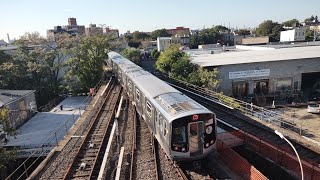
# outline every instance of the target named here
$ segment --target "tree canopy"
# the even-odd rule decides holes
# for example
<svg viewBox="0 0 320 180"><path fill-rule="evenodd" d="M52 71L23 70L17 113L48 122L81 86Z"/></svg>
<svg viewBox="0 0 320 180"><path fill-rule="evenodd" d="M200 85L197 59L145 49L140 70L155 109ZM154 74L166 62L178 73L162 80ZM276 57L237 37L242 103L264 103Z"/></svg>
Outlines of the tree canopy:
<svg viewBox="0 0 320 180"><path fill-rule="evenodd" d="M283 26L290 27L298 27L300 23L299 22L297 19L292 19L287 21L286 21L282 23Z"/></svg>
<svg viewBox="0 0 320 180"><path fill-rule="evenodd" d="M229 29L223 26L215 26L215 27L203 29L191 35L190 40L190 48L198 48L198 45L205 44L215 44L223 41L220 31L224 31Z"/></svg>
<svg viewBox="0 0 320 180"><path fill-rule="evenodd" d="M15 160L16 156L16 151L12 151L8 152L2 147L0 147L0 171L6 169L8 164L12 161ZM4 130L6 133L10 133L12 129L8 124L9 124L8 120L8 116L9 110L6 108L1 108L0 111L0 125L2 125ZM2 178L1 175L0 178Z"/></svg>
<svg viewBox="0 0 320 180"><path fill-rule="evenodd" d="M243 36L250 35L251 34L250 30L246 29L239 29L239 30L234 33L236 33L241 36Z"/></svg>
<svg viewBox="0 0 320 180"><path fill-rule="evenodd" d="M37 104L41 106L45 104L50 100L58 95L59 91L59 87L61 80L58 76L60 71L63 66L65 56L66 56L62 47L59 43L50 41L40 36L36 31L35 33L27 33L18 40L16 41L17 49L11 55L0 52L0 77L3 77L0 83L0 89L32 89L36 90L36 94ZM28 46L33 44L37 45L31 52Z"/></svg>
<svg viewBox="0 0 320 180"><path fill-rule="evenodd" d="M152 40L157 40L157 37L170 37L171 36L167 31L166 29L159 29L152 31L151 36Z"/></svg>
<svg viewBox="0 0 320 180"><path fill-rule="evenodd" d="M122 55L136 64L140 64L141 58L141 53L138 49L132 48L128 48L124 49L122 52L121 50L121 55Z"/></svg>
<svg viewBox="0 0 320 180"><path fill-rule="evenodd" d="M278 23L271 20L267 20L260 24L256 30L256 34L260 36L269 36L271 39L271 41L279 41L280 37L280 33L282 29L282 26Z"/></svg>
<svg viewBox="0 0 320 180"><path fill-rule="evenodd" d="M153 59L158 59L159 55L160 57L160 53L157 49L153 49L150 54Z"/></svg>
<svg viewBox="0 0 320 180"><path fill-rule="evenodd" d="M65 83L68 90L75 93L80 92L88 92L89 88L91 88L95 86L101 78L103 74L103 65L104 61L108 58L108 53L110 45L109 40L106 36L94 36L92 37L86 37L82 38L77 46L72 49L72 57L66 62L69 67L68 71L65 78Z"/></svg>
<svg viewBox="0 0 320 180"><path fill-rule="evenodd" d="M169 76L174 78L188 82L192 84L208 88L214 90L218 86L219 82L218 76L218 72L216 69L209 71L205 69L200 68L196 65L191 63L190 57L185 53L179 50L179 45L171 45L168 49L162 52L156 62L156 69L166 74L169 74Z"/></svg>

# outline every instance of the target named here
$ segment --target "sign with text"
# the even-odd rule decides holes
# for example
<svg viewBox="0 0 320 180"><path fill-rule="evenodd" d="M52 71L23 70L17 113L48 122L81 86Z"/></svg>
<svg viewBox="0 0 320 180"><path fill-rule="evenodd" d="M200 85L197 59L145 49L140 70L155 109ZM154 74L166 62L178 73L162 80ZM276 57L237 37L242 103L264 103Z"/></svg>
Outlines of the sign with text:
<svg viewBox="0 0 320 180"><path fill-rule="evenodd" d="M264 69L260 70L253 70L243 71L229 72L229 79L231 79L246 78L253 77L270 76L270 69Z"/></svg>
<svg viewBox="0 0 320 180"><path fill-rule="evenodd" d="M32 157L47 156L53 148L54 147L45 147L43 148L30 149L26 149L18 150L17 153L17 157L20 158L27 158L32 155Z"/></svg>

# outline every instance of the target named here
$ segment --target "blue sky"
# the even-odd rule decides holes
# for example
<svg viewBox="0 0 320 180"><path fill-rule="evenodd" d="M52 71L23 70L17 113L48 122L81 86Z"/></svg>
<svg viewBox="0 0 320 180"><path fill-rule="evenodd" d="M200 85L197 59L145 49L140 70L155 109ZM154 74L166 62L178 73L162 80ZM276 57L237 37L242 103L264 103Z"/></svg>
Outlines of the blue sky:
<svg viewBox="0 0 320 180"><path fill-rule="evenodd" d="M255 27L264 20L269 19L280 22L294 18L301 21L313 14L320 16L319 0L310 0L306 1L300 0L270 0L266 1L250 0L230 0L226 1L204 0L197 1L159 0L111 0L57 0L53 1L37 0L3 0L1 3L0 34L0 39L7 39L5 34L9 33L11 38L18 37L26 32L39 31L42 35L46 35L46 30L52 28L57 25L66 25L68 16L77 18L78 24L88 26L89 23L101 24L105 24L113 28L118 28L122 34L128 30L133 31L137 30L144 31L151 31L160 28L174 28L177 26L184 26L193 29L199 29L221 24L227 26L231 23L231 27Z"/></svg>

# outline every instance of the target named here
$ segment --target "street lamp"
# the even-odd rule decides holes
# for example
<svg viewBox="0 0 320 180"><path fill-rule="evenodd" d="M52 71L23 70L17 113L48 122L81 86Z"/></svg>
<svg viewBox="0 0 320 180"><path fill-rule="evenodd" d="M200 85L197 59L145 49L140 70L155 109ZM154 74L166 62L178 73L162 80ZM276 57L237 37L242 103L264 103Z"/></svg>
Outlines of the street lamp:
<svg viewBox="0 0 320 180"><path fill-rule="evenodd" d="M289 142L289 144L293 149L298 159L301 171L301 179L304 180L303 170L300 158L295 148L289 140L284 137L284 135L277 130L273 131L282 139L284 139L288 144Z"/></svg>

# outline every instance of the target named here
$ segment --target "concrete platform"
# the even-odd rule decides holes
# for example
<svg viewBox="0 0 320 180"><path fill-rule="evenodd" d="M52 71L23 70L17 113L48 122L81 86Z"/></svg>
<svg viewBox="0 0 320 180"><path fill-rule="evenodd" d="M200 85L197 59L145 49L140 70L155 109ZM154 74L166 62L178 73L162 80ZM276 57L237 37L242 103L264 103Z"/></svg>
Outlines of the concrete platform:
<svg viewBox="0 0 320 180"><path fill-rule="evenodd" d="M3 146L8 147L18 147L21 149L34 149L40 147L50 136L56 132L56 137L54 135L46 145L48 147L52 147L51 149L56 145L55 140L57 137L58 142L65 136L68 130L72 127L75 122L85 110L85 106L90 102L86 100L86 96L79 96L75 97L69 97L64 100L58 105L49 112L40 112L33 117L20 128L17 131L17 136L9 136L8 139L9 140L7 144L2 144ZM60 108L61 104L63 107L62 111ZM29 153L23 153L26 154L31 154Z"/></svg>

